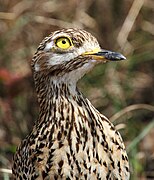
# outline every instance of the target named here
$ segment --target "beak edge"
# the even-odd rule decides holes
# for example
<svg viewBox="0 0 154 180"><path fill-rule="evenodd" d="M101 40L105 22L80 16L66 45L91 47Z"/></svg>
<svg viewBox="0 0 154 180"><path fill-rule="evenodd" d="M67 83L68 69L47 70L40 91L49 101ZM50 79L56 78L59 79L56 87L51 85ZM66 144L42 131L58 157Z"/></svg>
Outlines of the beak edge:
<svg viewBox="0 0 154 180"><path fill-rule="evenodd" d="M100 60L115 61L126 60L126 57L122 55L123 54L117 52L113 52L108 50L95 49L94 51L84 53L84 55L87 55L91 56L96 60Z"/></svg>

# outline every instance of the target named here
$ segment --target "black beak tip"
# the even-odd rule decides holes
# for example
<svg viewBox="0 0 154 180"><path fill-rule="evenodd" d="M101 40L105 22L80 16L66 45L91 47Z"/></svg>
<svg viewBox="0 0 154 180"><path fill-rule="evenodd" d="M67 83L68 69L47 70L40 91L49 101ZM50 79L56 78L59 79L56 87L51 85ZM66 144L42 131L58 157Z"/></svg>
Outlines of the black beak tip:
<svg viewBox="0 0 154 180"><path fill-rule="evenodd" d="M117 52L109 52L105 54L105 58L109 60L113 61L126 60L126 57L121 54Z"/></svg>
<svg viewBox="0 0 154 180"><path fill-rule="evenodd" d="M118 52L117 59L122 60L126 60L126 57L123 55L119 53Z"/></svg>
<svg viewBox="0 0 154 180"><path fill-rule="evenodd" d="M95 53L95 55L104 57L105 59L111 61L115 61L126 60L126 57L121 54L121 53L109 51L107 50L102 50L101 52Z"/></svg>

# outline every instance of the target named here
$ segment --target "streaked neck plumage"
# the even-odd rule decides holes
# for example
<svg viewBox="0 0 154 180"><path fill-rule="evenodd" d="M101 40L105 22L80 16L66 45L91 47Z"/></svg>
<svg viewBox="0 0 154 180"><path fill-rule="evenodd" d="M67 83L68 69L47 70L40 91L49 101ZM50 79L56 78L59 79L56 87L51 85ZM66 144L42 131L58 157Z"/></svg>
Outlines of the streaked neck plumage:
<svg viewBox="0 0 154 180"><path fill-rule="evenodd" d="M86 73L94 67L94 66L97 62L93 60L89 62L84 64L81 68L69 72L62 75L60 74L59 76L57 75L54 76L52 75L39 72L34 72L34 78L37 95L41 113L45 113L47 111L52 111L54 106L57 108L66 101L66 105L68 105L73 102L75 103L74 106L81 106L81 102L83 101L83 104L87 101L91 104L88 100L84 98L77 88L77 83L80 78ZM58 109L54 109L54 111L58 111ZM75 104L78 103L80 104Z"/></svg>
<svg viewBox="0 0 154 180"><path fill-rule="evenodd" d="M79 78L73 78L77 75L72 73L65 75L62 77L53 76L51 77L48 75L39 75L34 74L34 77L36 85L36 90L40 109L40 113L39 122L45 119L48 121L49 120L54 121L54 120L58 121L61 119L67 119L66 115L67 116L69 115L71 116L69 112L73 112L69 110L72 109L76 108L77 110L75 114L83 112L81 114L88 117L85 119L89 119L89 117L88 113L93 114L92 112L88 112L90 108L88 107L90 106L97 111L86 98L84 98L81 92L80 93L76 85L78 79L84 74L80 74L80 76L76 76ZM44 118L45 113L47 115L48 119ZM81 115L80 113L79 116Z"/></svg>
<svg viewBox="0 0 154 180"><path fill-rule="evenodd" d="M32 60L31 64L40 109L39 116L31 133L21 143L14 158L14 162L13 172L15 179L68 179L72 180L77 179L81 179L85 180L90 179L99 179L103 180L108 179L129 179L129 167L128 160L124 145L120 135L109 120L95 109L88 99L84 98L82 94L78 90L76 86L77 81L86 73L94 67L97 63L104 62L107 60L120 60L125 59L121 54L114 52L101 50L97 41L91 34L83 30L71 29L65 29L54 32L42 41Z"/></svg>

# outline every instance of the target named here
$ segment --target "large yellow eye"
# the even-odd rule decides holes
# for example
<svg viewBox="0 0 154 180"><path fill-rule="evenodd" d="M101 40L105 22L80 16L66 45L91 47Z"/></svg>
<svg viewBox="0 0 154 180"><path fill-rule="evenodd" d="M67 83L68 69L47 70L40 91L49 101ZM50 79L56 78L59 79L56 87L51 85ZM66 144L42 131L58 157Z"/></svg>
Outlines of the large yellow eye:
<svg viewBox="0 0 154 180"><path fill-rule="evenodd" d="M57 39L56 42L57 47L61 48L62 49L68 49L72 44L70 39L66 37L61 37Z"/></svg>

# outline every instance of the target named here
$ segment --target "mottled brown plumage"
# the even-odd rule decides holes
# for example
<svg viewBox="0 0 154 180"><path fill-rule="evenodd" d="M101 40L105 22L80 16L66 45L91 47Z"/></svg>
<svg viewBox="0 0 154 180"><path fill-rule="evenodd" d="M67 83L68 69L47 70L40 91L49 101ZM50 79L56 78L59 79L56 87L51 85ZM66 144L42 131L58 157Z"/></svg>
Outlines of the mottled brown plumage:
<svg viewBox="0 0 154 180"><path fill-rule="evenodd" d="M43 179L47 180L60 179L66 179L97 180L95 179L105 180L112 179L125 180L129 179L129 168L128 159L123 142L119 133L107 118L95 109L88 99L84 98L82 94L78 90L75 83L86 73L93 68L95 64L107 61L121 60L126 58L120 54L109 51L101 50L97 40L89 33L83 30L73 29L63 29L52 33L42 41L35 54L31 63L35 84L40 110L39 117L35 124L32 131L22 142L18 148L14 157L13 170L13 175L14 179Z"/></svg>

